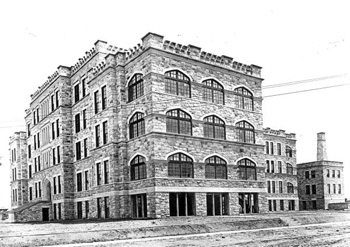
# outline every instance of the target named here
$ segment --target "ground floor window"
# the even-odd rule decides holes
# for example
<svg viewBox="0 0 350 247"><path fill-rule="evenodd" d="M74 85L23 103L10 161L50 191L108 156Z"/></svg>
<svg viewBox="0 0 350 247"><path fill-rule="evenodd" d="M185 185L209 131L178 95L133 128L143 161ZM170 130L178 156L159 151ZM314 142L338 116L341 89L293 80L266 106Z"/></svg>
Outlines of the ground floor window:
<svg viewBox="0 0 350 247"><path fill-rule="evenodd" d="M268 200L269 207L269 211L277 211L277 201L275 200Z"/></svg>
<svg viewBox="0 0 350 247"><path fill-rule="evenodd" d="M83 212L82 209L82 202L77 202L77 215L78 219L82 219Z"/></svg>
<svg viewBox="0 0 350 247"><path fill-rule="evenodd" d="M109 201L109 197L104 197L104 204L105 218L109 218L110 216Z"/></svg>
<svg viewBox="0 0 350 247"><path fill-rule="evenodd" d="M239 193L239 202L240 208L239 212L244 214L251 213L257 213L259 212L258 201L258 193Z"/></svg>
<svg viewBox="0 0 350 247"><path fill-rule="evenodd" d="M88 219L89 217L89 201L85 201L85 218Z"/></svg>
<svg viewBox="0 0 350 247"><path fill-rule="evenodd" d="M272 211L272 200L268 200L268 205L269 211Z"/></svg>
<svg viewBox="0 0 350 247"><path fill-rule="evenodd" d="M284 200L280 200L280 211L284 211Z"/></svg>
<svg viewBox="0 0 350 247"><path fill-rule="evenodd" d="M302 208L303 210L307 210L307 202L306 201L302 201Z"/></svg>
<svg viewBox="0 0 350 247"><path fill-rule="evenodd" d="M191 216L195 215L195 193L169 193L169 200L170 216Z"/></svg>
<svg viewBox="0 0 350 247"><path fill-rule="evenodd" d="M289 200L288 203L288 210L295 210L295 201L293 200Z"/></svg>
<svg viewBox="0 0 350 247"><path fill-rule="evenodd" d="M140 194L138 195L133 195L131 196L132 204L132 213L133 217L139 218L143 218L147 217L147 199L146 194Z"/></svg>
<svg viewBox="0 0 350 247"><path fill-rule="evenodd" d="M103 217L101 215L102 211L101 198L97 198L97 217L99 218Z"/></svg>
<svg viewBox="0 0 350 247"><path fill-rule="evenodd" d="M210 216L215 216L228 215L229 201L228 197L228 193L207 193L207 215Z"/></svg>
<svg viewBox="0 0 350 247"><path fill-rule="evenodd" d="M61 217L61 203L59 203L57 204L58 212L58 217L57 217L60 221Z"/></svg>
<svg viewBox="0 0 350 247"><path fill-rule="evenodd" d="M57 220L57 206L54 202L53 207L53 216L54 220Z"/></svg>
<svg viewBox="0 0 350 247"><path fill-rule="evenodd" d="M312 202L312 209L316 210L317 208L317 201L315 200L313 201Z"/></svg>

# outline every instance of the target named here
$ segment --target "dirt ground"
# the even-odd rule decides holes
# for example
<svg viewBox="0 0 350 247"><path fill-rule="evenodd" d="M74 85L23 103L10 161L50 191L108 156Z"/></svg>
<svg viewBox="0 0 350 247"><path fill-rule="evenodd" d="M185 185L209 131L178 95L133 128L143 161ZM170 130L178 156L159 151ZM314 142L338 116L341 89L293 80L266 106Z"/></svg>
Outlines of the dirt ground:
<svg viewBox="0 0 350 247"><path fill-rule="evenodd" d="M94 221L83 222L79 221L72 221L61 223L32 223L20 224L0 223L0 246L42 246L98 242L95 246L204 246L282 246L350 246L350 229L350 212L313 211L315 212L293 212L225 217L173 217L164 219L146 220L133 220L100 222ZM329 223L331 222L342 222L336 225L316 225L305 227L305 225L312 224ZM133 243L126 239L137 239ZM101 244L105 241L120 241L107 243ZM93 246L83 244L81 246ZM158 238L152 240L148 238ZM283 228L288 226L292 228Z"/></svg>

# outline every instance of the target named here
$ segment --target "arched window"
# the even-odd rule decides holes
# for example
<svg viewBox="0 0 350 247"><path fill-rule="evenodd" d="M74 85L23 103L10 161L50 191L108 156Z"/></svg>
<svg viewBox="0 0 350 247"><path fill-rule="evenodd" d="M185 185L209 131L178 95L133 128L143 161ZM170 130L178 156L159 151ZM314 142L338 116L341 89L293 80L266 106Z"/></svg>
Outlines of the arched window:
<svg viewBox="0 0 350 247"><path fill-rule="evenodd" d="M226 179L227 177L227 166L225 161L219 157L217 156L213 156L205 160L206 165L205 168L205 176L206 178L215 179Z"/></svg>
<svg viewBox="0 0 350 247"><path fill-rule="evenodd" d="M172 133L183 134L188 135L192 135L192 123L190 115L179 109L173 109L175 110L171 110L166 113L167 116L166 121L166 128L167 132Z"/></svg>
<svg viewBox="0 0 350 247"><path fill-rule="evenodd" d="M225 123L219 118L213 115L204 118L204 136L206 137L220 139L225 139Z"/></svg>
<svg viewBox="0 0 350 247"><path fill-rule="evenodd" d="M193 178L193 160L188 156L182 153L177 153L170 156L169 155L168 162L168 176L171 177L189 178Z"/></svg>
<svg viewBox="0 0 350 247"><path fill-rule="evenodd" d="M238 162L238 171L239 179L244 180L256 180L256 167L255 163L250 160L246 158L239 161Z"/></svg>
<svg viewBox="0 0 350 247"><path fill-rule="evenodd" d="M223 86L213 79L210 79L203 81L203 100L206 101L207 101L220 104L224 104L224 90Z"/></svg>
<svg viewBox="0 0 350 247"><path fill-rule="evenodd" d="M145 134L145 127L144 114L139 112L136 112L132 117L129 122L129 133L130 139L135 138L141 135Z"/></svg>
<svg viewBox="0 0 350 247"><path fill-rule="evenodd" d="M135 74L131 79L128 86L128 98L129 102L130 102L138 98L143 95L144 95L144 87L142 74L138 73L139 74Z"/></svg>
<svg viewBox="0 0 350 247"><path fill-rule="evenodd" d="M165 92L168 93L177 95L182 96L190 97L190 91L191 93L190 84L190 79L183 73L177 70L173 70L165 73Z"/></svg>
<svg viewBox="0 0 350 247"><path fill-rule="evenodd" d="M289 182L288 184L287 182L287 193L294 193L294 188L293 184Z"/></svg>
<svg viewBox="0 0 350 247"><path fill-rule="evenodd" d="M146 177L146 170L145 157L138 155L131 161L130 165L131 169L131 180L136 180L145 179Z"/></svg>
<svg viewBox="0 0 350 247"><path fill-rule="evenodd" d="M235 100L237 108L253 111L254 109L253 95L250 91L243 87L239 87L234 90L235 98Z"/></svg>
<svg viewBox="0 0 350 247"><path fill-rule="evenodd" d="M293 175L293 168L291 164L287 163L287 174Z"/></svg>
<svg viewBox="0 0 350 247"><path fill-rule="evenodd" d="M291 147L287 146L286 147L286 157L290 157L294 156L292 155L292 151Z"/></svg>
<svg viewBox="0 0 350 247"><path fill-rule="evenodd" d="M236 127L238 139L239 142L251 143L255 143L255 135L254 128L251 124L246 121L241 121L236 124Z"/></svg>

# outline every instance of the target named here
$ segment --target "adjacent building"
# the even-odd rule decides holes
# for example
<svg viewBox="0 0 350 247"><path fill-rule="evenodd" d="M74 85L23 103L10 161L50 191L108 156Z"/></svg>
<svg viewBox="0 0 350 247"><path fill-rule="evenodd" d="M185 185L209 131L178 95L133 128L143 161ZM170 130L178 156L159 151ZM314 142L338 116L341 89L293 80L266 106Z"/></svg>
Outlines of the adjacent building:
<svg viewBox="0 0 350 247"><path fill-rule="evenodd" d="M149 33L142 38L142 43L127 50L110 45L100 39L73 67L59 66L57 70L31 97L30 107L26 111L27 134L20 144L28 152L23 163L24 201L12 210L10 217L16 221L41 220L58 220L92 218L151 218L171 216L216 216L267 212L277 204L280 210L293 210L298 208L295 174L295 135L282 132L276 133L269 129L263 130L261 83L261 66L248 65L235 61L230 57L215 55L193 45L183 45L166 40L160 35ZM283 185L276 193L268 192L267 180ZM267 142L272 142L277 155L265 151ZM276 172L266 171L267 161L274 161ZM16 186L19 177L15 177L12 187ZM280 160L283 164L281 170L278 166Z"/></svg>
<svg viewBox="0 0 350 247"><path fill-rule="evenodd" d="M301 210L320 209L328 209L330 204L341 203L345 202L344 187L344 167L342 162L333 161L329 161L327 157L325 133L322 132L317 134L317 161L297 164L299 197Z"/></svg>

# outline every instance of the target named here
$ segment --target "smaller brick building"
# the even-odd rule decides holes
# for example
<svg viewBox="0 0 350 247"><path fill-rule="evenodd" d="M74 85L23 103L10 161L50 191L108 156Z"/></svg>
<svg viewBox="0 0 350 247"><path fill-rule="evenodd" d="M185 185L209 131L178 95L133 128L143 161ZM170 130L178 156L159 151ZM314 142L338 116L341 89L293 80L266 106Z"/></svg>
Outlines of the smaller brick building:
<svg viewBox="0 0 350 247"><path fill-rule="evenodd" d="M345 202L344 187L344 176L343 169L344 167L342 162L330 161L327 158L325 134L326 133L322 132L317 134L317 161L298 164L297 163L299 197L300 201L300 210L321 209L328 209L328 205L331 203L336 203Z"/></svg>

